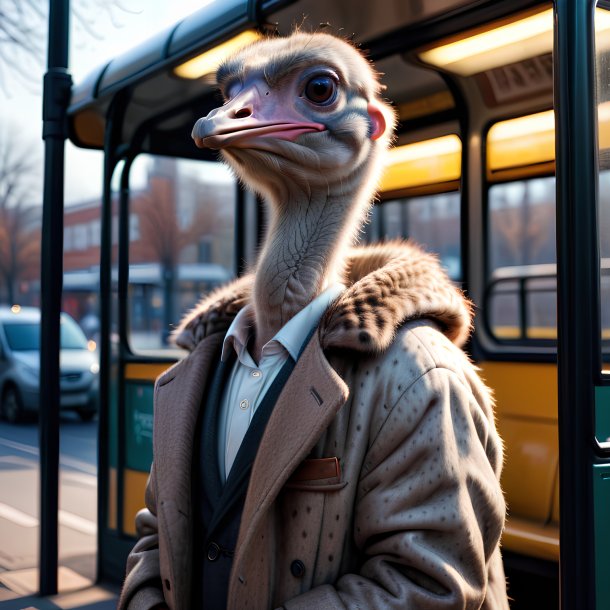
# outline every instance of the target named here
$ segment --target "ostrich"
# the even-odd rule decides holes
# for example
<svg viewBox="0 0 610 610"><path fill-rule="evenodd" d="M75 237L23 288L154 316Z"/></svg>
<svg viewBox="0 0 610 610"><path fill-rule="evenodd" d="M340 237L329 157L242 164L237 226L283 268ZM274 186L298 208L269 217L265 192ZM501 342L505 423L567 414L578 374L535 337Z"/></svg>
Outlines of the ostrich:
<svg viewBox="0 0 610 610"><path fill-rule="evenodd" d="M383 156L391 136L394 118L392 109L379 99L379 84L367 61L344 42L330 35L297 33L288 39L267 40L263 55L259 46L253 46L226 63L218 71L217 78L226 103L195 123L193 137L197 146L218 149L243 182L262 196L267 203L270 221L265 242L257 265L253 290L256 336L254 355L259 356L263 345L291 318L330 284L338 282L343 276L346 249L362 227L376 188Z"/></svg>
<svg viewBox="0 0 610 610"><path fill-rule="evenodd" d="M147 506L136 519L140 539L130 556L119 608L286 608L508 608L499 544L506 509L499 484L503 447L495 429L492 398L461 348L470 331L471 306L432 256L408 241L353 248L372 203L395 120L391 107L381 100L378 75L353 45L329 34L298 32L288 37L264 39L242 50L219 67L216 75L225 103L196 122L192 134L196 146L217 149L241 180L265 199L270 223L254 271L205 298L179 325L174 340L192 353L159 378L156 385L154 459L147 490ZM333 296L300 336L296 351L286 346L256 413L241 393L251 380L265 377L266 348L295 320L331 292ZM241 409L251 417L237 442L237 457L226 459L234 434L221 423Z"/></svg>

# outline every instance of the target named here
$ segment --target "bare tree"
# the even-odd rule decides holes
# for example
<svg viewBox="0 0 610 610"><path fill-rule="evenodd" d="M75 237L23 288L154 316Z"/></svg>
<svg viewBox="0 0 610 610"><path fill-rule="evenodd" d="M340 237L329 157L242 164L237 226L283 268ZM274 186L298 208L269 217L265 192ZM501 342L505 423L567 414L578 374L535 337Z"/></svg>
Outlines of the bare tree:
<svg viewBox="0 0 610 610"><path fill-rule="evenodd" d="M48 0L0 0L0 88L9 93L9 74L26 88L32 90L39 90L46 51L48 12ZM113 24L118 25L117 16L118 11L130 12L127 6L128 0L72 0L72 13L77 30L84 30L90 37L99 38L95 25L97 19L105 15Z"/></svg>
<svg viewBox="0 0 610 610"><path fill-rule="evenodd" d="M219 219L215 208L202 200L198 206L189 222L181 222L175 191L175 184L173 180L165 177L152 177L149 182L149 190L140 202L136 212L139 218L140 241L143 245L145 257L160 262L164 297L164 315L163 326L165 330L164 340L167 340L171 325L176 323L175 300L175 279L177 266L184 249L200 242L203 236L214 234L218 227Z"/></svg>
<svg viewBox="0 0 610 610"><path fill-rule="evenodd" d="M38 171L36 156L31 151L35 149L34 145L23 146L23 138L18 135L16 129L10 129L5 125L0 125L0 302L3 298L9 303L16 302L19 280L32 279L38 275L40 254L40 219L41 207L29 204L33 197L33 178Z"/></svg>

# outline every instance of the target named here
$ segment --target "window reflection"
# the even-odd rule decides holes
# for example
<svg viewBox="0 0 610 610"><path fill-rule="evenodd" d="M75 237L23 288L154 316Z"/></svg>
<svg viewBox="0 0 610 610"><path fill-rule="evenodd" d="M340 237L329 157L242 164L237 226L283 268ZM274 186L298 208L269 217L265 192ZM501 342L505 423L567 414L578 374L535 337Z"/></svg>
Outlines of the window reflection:
<svg viewBox="0 0 610 610"><path fill-rule="evenodd" d="M129 299L130 343L133 350L155 350L169 346L169 336L185 312L192 308L203 295L234 276L234 213L237 181L221 163L187 161L141 155L137 160L132 171L142 173L146 176L141 189L133 192L130 199L129 244Z"/></svg>
<svg viewBox="0 0 610 610"><path fill-rule="evenodd" d="M545 177L493 185L489 191L488 239L489 273L487 299L485 310L490 330L497 339L508 341L521 341L525 340L552 341L556 340L556 263L555 220L555 177Z"/></svg>
<svg viewBox="0 0 610 610"><path fill-rule="evenodd" d="M406 198L384 201L373 209L371 219L365 230L365 238L366 242L385 241L397 238L410 238L429 251L437 254L452 280L460 280L462 275L460 255L460 194L455 192L418 197Z"/></svg>
<svg viewBox="0 0 610 610"><path fill-rule="evenodd" d="M602 339L607 347L610 337L610 30L607 26L610 22L610 11L599 3L595 13L596 35L596 62L599 148L599 173L598 194L599 216L598 220L599 228L599 247L601 259L600 263L601 271L600 285L601 289L600 298Z"/></svg>

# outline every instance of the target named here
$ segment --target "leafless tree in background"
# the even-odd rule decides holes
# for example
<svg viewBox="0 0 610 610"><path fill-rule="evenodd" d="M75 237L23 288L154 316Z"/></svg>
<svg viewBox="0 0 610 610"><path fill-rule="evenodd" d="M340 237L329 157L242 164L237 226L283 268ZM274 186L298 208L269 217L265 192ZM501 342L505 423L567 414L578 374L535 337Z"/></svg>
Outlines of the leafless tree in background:
<svg viewBox="0 0 610 610"><path fill-rule="evenodd" d="M163 339L165 343L171 327L177 320L175 303L176 295L175 284L177 267L184 249L199 242L203 236L214 234L217 230L220 220L213 204L202 199L189 223L185 224L180 222L174 181L166 178L152 177L149 181L149 188L138 211L141 240L144 245L144 254L151 260L158 261L161 267L164 301L163 327L165 332Z"/></svg>
<svg viewBox="0 0 610 610"><path fill-rule="evenodd" d="M46 57L49 0L0 0L0 89L10 96L9 75L28 90L39 91ZM71 5L75 29L84 31L93 38L99 38L95 25L98 19L107 18L116 26L120 26L118 15L121 11L130 12L128 0L72 0Z"/></svg>
<svg viewBox="0 0 610 610"><path fill-rule="evenodd" d="M0 302L15 303L18 299L20 281L33 279L39 275L40 251L40 224L41 206L32 205L32 200L36 195L33 185L35 176L39 169L36 157L31 150L36 150L35 146L24 144L23 139L14 128L12 129L5 124L0 124Z"/></svg>

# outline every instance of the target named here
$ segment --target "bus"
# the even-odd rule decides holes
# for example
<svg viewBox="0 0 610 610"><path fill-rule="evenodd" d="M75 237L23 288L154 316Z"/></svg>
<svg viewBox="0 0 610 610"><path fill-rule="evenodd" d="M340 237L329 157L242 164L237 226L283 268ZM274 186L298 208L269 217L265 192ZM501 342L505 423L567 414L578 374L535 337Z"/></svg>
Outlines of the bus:
<svg viewBox="0 0 610 610"><path fill-rule="evenodd" d="M507 450L502 483L510 513L501 546L516 607L561 608L610 608L610 532L606 516L610 506L610 307L610 3L600 0L510 0L437 0L429 2L284 0L230 0L212 3L140 46L102 66L73 87L67 112L69 137L77 146L105 151L101 233L100 290L101 337L98 578L121 582L127 554L135 542L134 516L141 507L152 454L152 402L154 379L184 354L160 340L143 339L130 314L138 297L130 248L130 174L136 165L160 158L178 175L208 180L224 171L213 152L195 148L189 135L196 120L218 104L213 72L221 58L262 35L290 33L294 28L329 31L352 38L375 63L400 122L364 242L409 237L437 254L451 277L476 304L475 328L467 349L495 394L497 424ZM222 181L233 229L223 242L232 244L209 262L223 266L228 277L239 276L254 260L266 226L262 202L230 175ZM112 201L118 198L118 248L112 244ZM187 293L178 276L170 289ZM536 582L519 588L522 573ZM186 203L175 214L193 213ZM210 234L204 218L200 218L203 233ZM166 289L157 298L170 299Z"/></svg>

